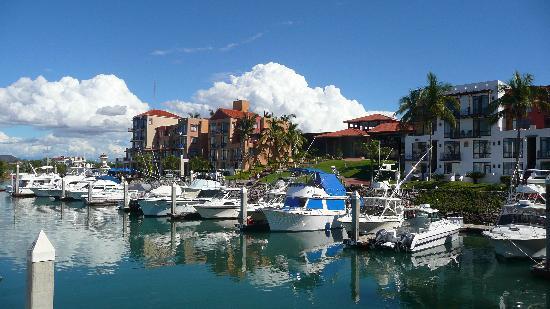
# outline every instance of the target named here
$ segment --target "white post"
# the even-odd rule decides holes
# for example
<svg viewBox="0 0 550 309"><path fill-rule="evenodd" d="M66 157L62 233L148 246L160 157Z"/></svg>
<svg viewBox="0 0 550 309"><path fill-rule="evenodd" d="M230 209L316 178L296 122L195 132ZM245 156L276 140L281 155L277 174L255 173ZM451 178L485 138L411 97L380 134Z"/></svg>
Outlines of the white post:
<svg viewBox="0 0 550 309"><path fill-rule="evenodd" d="M91 204L92 203L93 187L93 182L89 182L88 191L88 204Z"/></svg>
<svg viewBox="0 0 550 309"><path fill-rule="evenodd" d="M172 183L171 192L171 215L174 216L176 211L175 208L176 210L176 183L174 182Z"/></svg>
<svg viewBox="0 0 550 309"><path fill-rule="evenodd" d="M66 185L65 178L64 176L61 180L61 198L62 200L66 198Z"/></svg>
<svg viewBox="0 0 550 309"><path fill-rule="evenodd" d="M16 174L14 190L12 193L14 195L20 194L19 193L19 171L20 167L18 162L16 165Z"/></svg>
<svg viewBox="0 0 550 309"><path fill-rule="evenodd" d="M128 208L129 204L128 184L128 183L123 177L123 209L124 209Z"/></svg>
<svg viewBox="0 0 550 309"><path fill-rule="evenodd" d="M241 190L241 214L239 220L242 228L247 226L247 191L246 187L242 187Z"/></svg>
<svg viewBox="0 0 550 309"><path fill-rule="evenodd" d="M545 262L546 260L545 267L547 272L550 271L550 197L549 199L547 195L546 200L545 218L546 228L546 257ZM546 192L550 192L550 176L545 180L546 184Z"/></svg>
<svg viewBox="0 0 550 309"><path fill-rule="evenodd" d="M360 197L357 191L353 191L352 204L352 229L351 238L356 244L359 238L359 227L360 205Z"/></svg>
<svg viewBox="0 0 550 309"><path fill-rule="evenodd" d="M55 250L45 233L41 230L37 238L27 252L27 295L26 308L32 309L37 308L44 308L48 309L53 308L54 288L54 272Z"/></svg>
<svg viewBox="0 0 550 309"><path fill-rule="evenodd" d="M185 164L183 156L183 155L184 154L180 155L180 178L184 178L185 174L185 166L184 166Z"/></svg>

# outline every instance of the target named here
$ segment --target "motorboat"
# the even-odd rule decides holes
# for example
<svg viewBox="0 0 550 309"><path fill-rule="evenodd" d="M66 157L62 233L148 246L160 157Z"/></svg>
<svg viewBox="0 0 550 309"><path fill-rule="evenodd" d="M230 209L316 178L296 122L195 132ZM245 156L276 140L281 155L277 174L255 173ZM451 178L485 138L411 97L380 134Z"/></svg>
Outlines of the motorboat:
<svg viewBox="0 0 550 309"><path fill-rule="evenodd" d="M15 184L7 188L10 193L15 193L20 196L35 196L35 191L41 188L53 186L60 178L58 174L53 172L54 168L51 166L43 166L38 168L38 172L31 166L33 173L19 174L19 180L18 184L19 192L13 192ZM15 175L12 175L13 178Z"/></svg>
<svg viewBox="0 0 550 309"><path fill-rule="evenodd" d="M62 186L63 180L65 183L65 190L73 185L86 179L86 176L82 174L79 175L68 175L62 178L56 179L55 182L48 185L45 185L39 188L33 189L33 191L37 197L48 197L61 198L62 192Z"/></svg>
<svg viewBox="0 0 550 309"><path fill-rule="evenodd" d="M341 224L337 219L346 214L346 202L347 198L345 188L335 174L309 168L304 168L300 169L293 169L294 172L302 173L306 175L307 179L304 183L290 183L288 186L283 207L267 207L262 210L268 222L271 231L306 231L325 230L337 228L341 228Z"/></svg>
<svg viewBox="0 0 550 309"><path fill-rule="evenodd" d="M77 183L80 185L66 189L66 198L76 200L81 200L83 195L87 195L90 184L92 187L92 196L96 195L96 194L106 190L115 189L123 189L123 187L118 180L112 177L104 176L100 179L94 180L82 185L82 183Z"/></svg>
<svg viewBox="0 0 550 309"><path fill-rule="evenodd" d="M491 230L483 232L483 235L488 238L495 248L495 253L499 256L510 258L528 258L541 259L546 257L546 241L545 218L545 212L546 208L545 204L536 201L526 200L520 200L514 203L503 206L497 223Z"/></svg>
<svg viewBox="0 0 550 309"><path fill-rule="evenodd" d="M90 198L88 194L82 194L81 199L88 205L117 205L124 200L124 189L119 187L115 188L111 188L107 188L97 192L92 192L92 197ZM131 190L128 190L128 196L129 198L133 195L137 194L139 192ZM93 189L97 188L94 185Z"/></svg>
<svg viewBox="0 0 550 309"><path fill-rule="evenodd" d="M267 224L267 219L263 211L264 208L279 209L284 208L284 202L286 194L286 184L281 185L277 185L273 188L267 191L265 195L260 198L256 204L252 205L252 211L247 210L247 216L248 224ZM250 207L247 208L250 209Z"/></svg>
<svg viewBox="0 0 550 309"><path fill-rule="evenodd" d="M216 197L209 201L201 204L194 204L192 205L203 219L235 219L239 216L241 204L241 188L226 188ZM254 205L247 205L253 209Z"/></svg>
<svg viewBox="0 0 550 309"><path fill-rule="evenodd" d="M189 213L195 213L196 209L191 205L199 205L210 201L221 194L225 188L217 181L201 179L196 179L187 187L176 186L176 214ZM171 186L163 186L153 189L146 197L136 200L139 206L145 216L168 216L171 212Z"/></svg>
<svg viewBox="0 0 550 309"><path fill-rule="evenodd" d="M361 197L361 212L359 218L359 234L362 235L376 234L380 230L390 230L395 229L401 226L404 220L402 200L400 198L381 196L375 196L371 197ZM338 219L342 224L346 231L352 231L352 217L350 212L346 215Z"/></svg>
<svg viewBox="0 0 550 309"><path fill-rule="evenodd" d="M415 252L435 247L457 239L460 227L461 218L457 217L450 219L441 218L437 209L431 208L429 204L422 204L417 207L405 208L405 217L406 219L401 227L391 230L379 230L375 239L375 245L383 247L394 248L411 252Z"/></svg>

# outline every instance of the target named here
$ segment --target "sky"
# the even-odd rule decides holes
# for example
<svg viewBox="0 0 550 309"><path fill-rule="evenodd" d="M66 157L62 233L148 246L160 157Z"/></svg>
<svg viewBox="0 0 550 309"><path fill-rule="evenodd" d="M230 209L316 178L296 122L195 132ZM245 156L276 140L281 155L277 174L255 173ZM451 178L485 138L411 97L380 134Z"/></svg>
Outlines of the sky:
<svg viewBox="0 0 550 309"><path fill-rule="evenodd" d="M269 111L278 114L295 113L301 130L314 133L344 128L343 120L375 112L390 114L396 110L399 98L412 89L424 84L427 71L434 71L442 81L458 84L500 79L506 81L516 69L534 75L536 84L550 85L550 3L546 1L362 1L355 0L295 1L17 1L0 1L0 152L26 158L78 154L94 157L103 152L112 157L123 156L130 139L128 128L133 115L152 108L166 109L183 115L197 111L206 116L209 109L230 105L233 99L250 99L254 112Z"/></svg>

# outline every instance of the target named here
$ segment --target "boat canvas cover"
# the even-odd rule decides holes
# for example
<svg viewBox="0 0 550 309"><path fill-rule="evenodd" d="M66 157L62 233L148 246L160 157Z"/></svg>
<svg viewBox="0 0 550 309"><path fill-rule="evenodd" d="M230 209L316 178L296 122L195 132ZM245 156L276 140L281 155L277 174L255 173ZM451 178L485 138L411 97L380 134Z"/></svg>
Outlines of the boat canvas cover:
<svg viewBox="0 0 550 309"><path fill-rule="evenodd" d="M328 195L333 196L345 196L346 194L345 188L335 174L331 174L323 172L319 173L316 173L316 177L315 182L323 188Z"/></svg>

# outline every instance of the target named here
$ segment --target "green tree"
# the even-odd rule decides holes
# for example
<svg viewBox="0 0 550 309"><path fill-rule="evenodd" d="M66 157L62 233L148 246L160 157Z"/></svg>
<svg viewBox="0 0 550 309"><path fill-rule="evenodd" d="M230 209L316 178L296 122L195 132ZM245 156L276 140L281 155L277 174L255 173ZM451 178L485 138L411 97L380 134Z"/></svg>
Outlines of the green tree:
<svg viewBox="0 0 550 309"><path fill-rule="evenodd" d="M430 71L427 75L427 85L422 88L410 91L409 95L405 96L400 99L400 105L396 115L402 115L401 120L404 125L420 125L428 130L429 138L428 150L432 144L433 125L439 118L445 121L452 127L456 127L456 121L455 114L460 108L457 98L449 95L452 88L450 84L438 81L437 76ZM431 165L433 149L428 154L428 168L429 178L431 178L432 167Z"/></svg>
<svg viewBox="0 0 550 309"><path fill-rule="evenodd" d="M135 156L133 160L135 164L136 169L140 171L141 173L146 175L148 176L152 176L153 174L153 169L154 167L153 162L153 158L152 154L148 152L143 152L145 153L140 153Z"/></svg>
<svg viewBox="0 0 550 309"><path fill-rule="evenodd" d="M286 139L285 143L289 148L290 155L289 158L297 158L299 153L303 146L306 140L301 130L299 129L297 124L290 121L295 117L294 113L283 118L287 123L286 133L284 134L284 138Z"/></svg>
<svg viewBox="0 0 550 309"><path fill-rule="evenodd" d="M387 147L380 147L380 141L372 139L362 144L361 145L361 151L365 158L370 159L371 177L371 181L375 180L374 179L373 166L373 162L377 161L379 158L386 158L391 152L393 148ZM380 165L380 162L378 160L378 165Z"/></svg>
<svg viewBox="0 0 550 309"><path fill-rule="evenodd" d="M519 167L520 146L521 140L520 133L521 127L520 122L527 118L529 112L533 109L537 109L544 112L550 112L550 90L547 88L533 86L534 77L530 74L521 74L516 70L512 78L507 85L500 85L498 90L504 92L503 96L493 101L488 105L491 112L491 122L496 123L499 119L506 118L510 118L515 119L517 136L514 145L516 167ZM519 179L519 170L516 168L510 182L514 185Z"/></svg>
<svg viewBox="0 0 550 309"><path fill-rule="evenodd" d="M269 164L271 162L278 163L283 151L275 151L277 150L284 149L285 139L285 129L283 125L283 121L279 117L271 116L267 119L269 119L268 126L262 130L260 137L260 142L262 150L267 153L267 160Z"/></svg>
<svg viewBox="0 0 550 309"><path fill-rule="evenodd" d="M4 178L7 177L8 166L7 162L4 161L0 161L0 178Z"/></svg>
<svg viewBox="0 0 550 309"><path fill-rule="evenodd" d="M242 170L244 167L244 162L245 158L248 158L247 147L250 136L254 133L254 131L256 124L256 115L248 114L238 120L236 126L236 132L238 136L240 142L241 156L241 161L240 165Z"/></svg>
<svg viewBox="0 0 550 309"><path fill-rule="evenodd" d="M65 163L59 163L57 162L53 164L56 169L58 174L62 176L65 176L67 173L67 165L63 164Z"/></svg>
<svg viewBox="0 0 550 309"><path fill-rule="evenodd" d="M189 162L190 170L194 171L207 170L211 167L209 162L205 159L197 156L190 159Z"/></svg>
<svg viewBox="0 0 550 309"><path fill-rule="evenodd" d="M175 170L179 170L180 166L180 158L173 155L168 155L161 160L162 164L163 170L170 170L174 171Z"/></svg>

